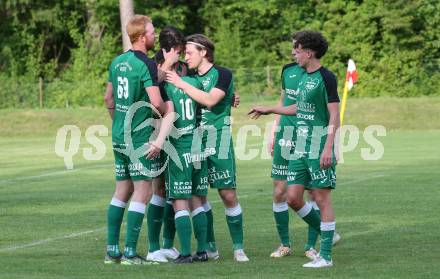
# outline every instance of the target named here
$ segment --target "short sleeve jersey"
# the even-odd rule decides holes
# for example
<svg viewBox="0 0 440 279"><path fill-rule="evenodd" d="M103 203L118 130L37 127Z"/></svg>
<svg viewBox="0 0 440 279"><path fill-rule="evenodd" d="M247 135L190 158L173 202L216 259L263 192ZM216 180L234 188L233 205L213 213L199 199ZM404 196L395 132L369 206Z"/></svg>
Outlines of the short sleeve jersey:
<svg viewBox="0 0 440 279"><path fill-rule="evenodd" d="M206 108L202 109L202 117L201 126L213 127L218 130L221 130L223 126L230 126L231 104L234 92L234 84L232 74L230 70L216 65L213 65L205 74L201 75L196 75L202 85L203 91L210 92L212 88L217 88L223 91L225 94L224 98L218 103L214 106L210 108Z"/></svg>
<svg viewBox="0 0 440 279"><path fill-rule="evenodd" d="M305 72L303 68L296 63L292 63L284 66L282 72L281 78L282 84L282 88L284 95L283 106L288 106L296 104L297 97L299 84L301 80L302 76ZM282 115L280 118L280 124L279 122L280 127L289 126L295 126L296 122L296 116L292 116Z"/></svg>
<svg viewBox="0 0 440 279"><path fill-rule="evenodd" d="M161 83L161 91L165 91L169 98L173 103L175 112L180 116L175 120L174 125L177 130L178 138L170 137L170 141L173 146L177 147L190 148L192 143L192 138L199 121L198 115L200 108L197 102L194 101L180 89L169 83ZM193 76L183 76L182 80L199 89L203 90L201 84L197 78Z"/></svg>
<svg viewBox="0 0 440 279"><path fill-rule="evenodd" d="M125 120L131 106L137 102L142 101L149 102L149 98L145 90L148 87L158 86L157 79L157 64L151 59L150 59L141 51L130 50L114 58L109 69L109 77L108 81L112 83L113 93L115 108L112 130L112 142L120 144L132 144L124 141L124 131L131 134L132 143L144 143L148 141L153 129L150 125L137 131L134 131L136 127L150 118L152 118L152 110L150 107L142 106L136 110L131 119L131 126L128 121L126 127Z"/></svg>
<svg viewBox="0 0 440 279"><path fill-rule="evenodd" d="M329 123L329 114L327 106L328 103L339 102L339 99L337 91L337 81L335 75L324 67L322 67L314 72L308 73L306 72L302 77L299 86L299 93L297 99L297 138L305 137L306 149L310 149L310 145L312 141L313 134L313 130L315 127L325 129ZM325 143L326 136L320 139L320 151Z"/></svg>

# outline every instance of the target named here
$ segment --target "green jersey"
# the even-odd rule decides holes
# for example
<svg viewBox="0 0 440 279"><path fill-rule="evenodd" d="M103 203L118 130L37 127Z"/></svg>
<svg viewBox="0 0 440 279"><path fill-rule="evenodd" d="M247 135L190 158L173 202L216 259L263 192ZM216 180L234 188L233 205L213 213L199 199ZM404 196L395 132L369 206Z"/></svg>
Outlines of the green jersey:
<svg viewBox="0 0 440 279"><path fill-rule="evenodd" d="M223 91L225 95L223 99L213 107L209 108L202 109L202 119L201 126L209 128L209 127L213 127L217 130L221 130L225 126L230 126L231 104L234 92L234 85L231 71L225 68L215 65L213 65L205 74L201 75L197 75L198 78L203 87L203 91L208 92L213 88L217 88Z"/></svg>
<svg viewBox="0 0 440 279"><path fill-rule="evenodd" d="M337 90L337 81L335 75L324 67L322 67L315 71L310 73L306 72L302 77L299 86L299 93L297 99L297 148L301 139L304 145L295 153L307 153L315 151L320 154L325 143L327 127L329 124L329 113L327 107L328 103L339 102Z"/></svg>
<svg viewBox="0 0 440 279"><path fill-rule="evenodd" d="M130 107L135 103L139 101L149 102L149 98L145 90L147 87L158 86L157 79L157 66L155 62L147 57L142 51L130 50L114 58L109 69L109 77L108 82L112 82L113 93L113 97L115 105L115 109L112 128L112 142L120 144L132 144L130 143L125 143L124 136L124 131L131 133L132 143L147 143L153 129L152 125L146 127L135 132L134 129L146 120L153 117L151 107L142 106L136 111L132 118L131 127L125 127L125 118Z"/></svg>
<svg viewBox="0 0 440 279"><path fill-rule="evenodd" d="M160 86L162 91L164 90L173 104L175 112L180 116L175 120L174 125L177 130L178 138L170 137L171 144L176 147L191 147L193 136L198 125L200 119L198 116L200 109L199 105L180 89L169 83L165 83ZM182 80L199 89L203 90L202 85L196 77L192 76L183 76Z"/></svg>
<svg viewBox="0 0 440 279"><path fill-rule="evenodd" d="M303 68L296 63L286 64L283 68L281 78L282 84L282 88L284 95L283 102L283 106L288 106L296 104L296 101L298 93L298 87L301 80L302 76L305 72ZM281 115L279 123L280 127L289 126L295 126L296 122L296 116Z"/></svg>

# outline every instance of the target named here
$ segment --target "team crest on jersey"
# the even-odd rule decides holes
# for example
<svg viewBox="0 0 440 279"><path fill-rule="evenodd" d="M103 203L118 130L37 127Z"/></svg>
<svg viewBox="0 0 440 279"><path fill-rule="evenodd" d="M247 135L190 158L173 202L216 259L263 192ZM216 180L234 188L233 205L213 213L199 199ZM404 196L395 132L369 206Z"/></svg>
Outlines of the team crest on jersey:
<svg viewBox="0 0 440 279"><path fill-rule="evenodd" d="M116 64L114 68L116 69L120 68L118 69L122 72L126 72L127 68L130 71L132 71L132 66L127 62L122 62L117 64Z"/></svg>
<svg viewBox="0 0 440 279"><path fill-rule="evenodd" d="M307 91L310 91L316 88L319 84L319 79L310 77L308 77L305 83L305 87Z"/></svg>

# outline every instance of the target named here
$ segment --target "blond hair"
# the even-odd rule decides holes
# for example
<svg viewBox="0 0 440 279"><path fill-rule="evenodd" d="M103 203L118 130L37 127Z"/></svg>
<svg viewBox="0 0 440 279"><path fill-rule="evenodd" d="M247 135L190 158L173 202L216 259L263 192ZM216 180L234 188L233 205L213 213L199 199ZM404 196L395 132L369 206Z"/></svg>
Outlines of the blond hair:
<svg viewBox="0 0 440 279"><path fill-rule="evenodd" d="M137 41L141 35L145 34L146 30L146 26L147 24L152 22L152 21L148 16L142 15L134 15L129 21L126 26L126 30L131 43L133 43Z"/></svg>

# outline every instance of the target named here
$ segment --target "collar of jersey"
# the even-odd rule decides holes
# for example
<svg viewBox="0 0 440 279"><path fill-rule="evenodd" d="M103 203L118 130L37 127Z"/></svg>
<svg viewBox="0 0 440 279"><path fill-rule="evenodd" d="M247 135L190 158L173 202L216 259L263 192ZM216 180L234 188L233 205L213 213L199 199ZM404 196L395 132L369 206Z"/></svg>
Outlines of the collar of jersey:
<svg viewBox="0 0 440 279"><path fill-rule="evenodd" d="M139 50L128 49L130 50L128 50L129 52L138 53L147 57L148 57L145 53Z"/></svg>
<svg viewBox="0 0 440 279"><path fill-rule="evenodd" d="M205 73L201 75L197 72L197 75L201 77L205 76L205 75L211 71L211 69L213 69L215 65L214 63L209 69L209 70L205 72Z"/></svg>
<svg viewBox="0 0 440 279"><path fill-rule="evenodd" d="M312 74L319 71L323 68L322 64L318 69L314 71L309 73L309 72L306 71L307 74Z"/></svg>

